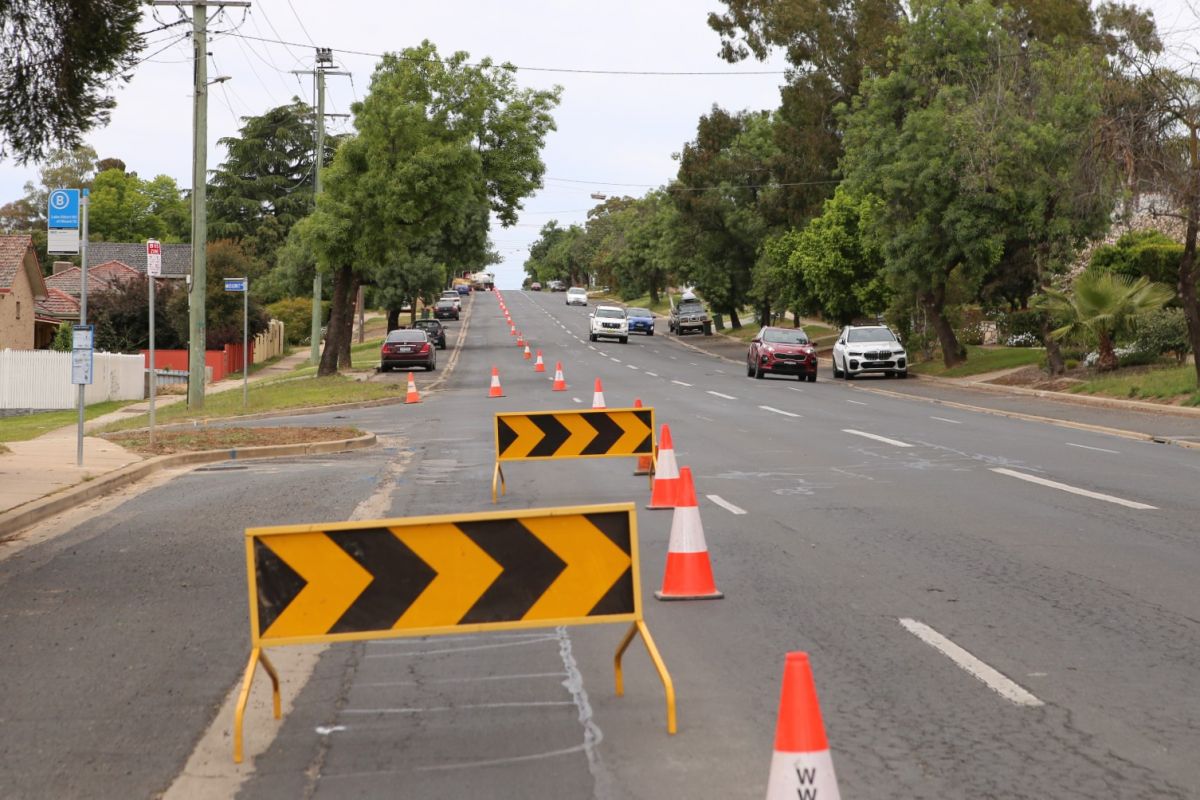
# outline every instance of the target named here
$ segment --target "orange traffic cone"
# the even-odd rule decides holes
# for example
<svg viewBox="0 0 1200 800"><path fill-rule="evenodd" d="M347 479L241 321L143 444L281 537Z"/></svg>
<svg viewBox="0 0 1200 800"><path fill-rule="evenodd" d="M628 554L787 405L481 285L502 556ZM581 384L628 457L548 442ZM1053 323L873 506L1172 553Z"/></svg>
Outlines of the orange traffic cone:
<svg viewBox="0 0 1200 800"><path fill-rule="evenodd" d="M518 335L514 324L510 322L510 335L514 336Z"/></svg>
<svg viewBox="0 0 1200 800"><path fill-rule="evenodd" d="M802 652L791 652L786 655L774 749L768 781L767 800L793 800L798 797L826 800L840 800L840 795L818 703L817 695L807 654Z"/></svg>
<svg viewBox="0 0 1200 800"><path fill-rule="evenodd" d="M542 352L540 349L536 351L536 361L534 365L534 372L545 372L545 366L543 360Z"/></svg>
<svg viewBox="0 0 1200 800"><path fill-rule="evenodd" d="M603 393L601 379L597 378L596 377L595 382L592 409L602 409L606 408L605 399Z"/></svg>
<svg viewBox="0 0 1200 800"><path fill-rule="evenodd" d="M653 473L653 458L649 455L640 455L637 461L634 474L635 476L650 475ZM643 408L640 398L636 398L634 402L634 408Z"/></svg>
<svg viewBox="0 0 1200 800"><path fill-rule="evenodd" d="M517 347L523 347L527 346L526 340L524 338L522 333L518 331L517 338Z"/></svg>
<svg viewBox="0 0 1200 800"><path fill-rule="evenodd" d="M532 357L531 350L526 342L523 353L523 360L530 360Z"/></svg>
<svg viewBox="0 0 1200 800"><path fill-rule="evenodd" d="M682 467L680 471L680 488L678 501L673 516L662 589L655 592L655 596L661 600L719 599L725 595L716 588L706 545L693 483L690 467Z"/></svg>
<svg viewBox="0 0 1200 800"><path fill-rule="evenodd" d="M491 398L505 397L501 386L497 367L493 366L492 369L491 382L488 397Z"/></svg>
<svg viewBox="0 0 1200 800"><path fill-rule="evenodd" d="M407 392L405 404L418 403L421 401L420 396L417 390L412 372L408 372L408 379Z"/></svg>
<svg viewBox="0 0 1200 800"><path fill-rule="evenodd" d="M553 391L566 391L567 387L563 374L561 360L556 363L556 368L552 390Z"/></svg>
<svg viewBox="0 0 1200 800"><path fill-rule="evenodd" d="M669 428L666 424L662 424L655 474L653 482L651 499L647 507L649 509L672 509L676 507L679 494L680 477Z"/></svg>

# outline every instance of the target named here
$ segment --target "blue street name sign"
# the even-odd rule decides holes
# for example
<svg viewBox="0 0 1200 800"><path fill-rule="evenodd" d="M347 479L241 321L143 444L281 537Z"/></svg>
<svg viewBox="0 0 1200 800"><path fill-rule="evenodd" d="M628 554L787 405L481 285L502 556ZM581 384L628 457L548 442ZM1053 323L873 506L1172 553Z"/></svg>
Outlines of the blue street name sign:
<svg viewBox="0 0 1200 800"><path fill-rule="evenodd" d="M56 189L51 191L48 197L48 228L78 229L80 225L80 191L76 189Z"/></svg>
<svg viewBox="0 0 1200 800"><path fill-rule="evenodd" d="M226 278L224 281L224 289L228 292L246 292L246 278Z"/></svg>

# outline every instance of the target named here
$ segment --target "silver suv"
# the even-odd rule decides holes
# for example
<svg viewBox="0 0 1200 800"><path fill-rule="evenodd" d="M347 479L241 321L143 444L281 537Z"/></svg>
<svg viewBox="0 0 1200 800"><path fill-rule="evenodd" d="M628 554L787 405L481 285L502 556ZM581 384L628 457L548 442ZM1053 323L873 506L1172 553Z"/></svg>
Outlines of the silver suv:
<svg viewBox="0 0 1200 800"><path fill-rule="evenodd" d="M884 326L845 326L832 350L833 377L849 379L857 375L868 373L881 373L889 377L907 378L907 357L905 349L892 331Z"/></svg>
<svg viewBox="0 0 1200 800"><path fill-rule="evenodd" d="M590 341L595 342L600 337L616 338L623 344L628 342L628 323L625 309L619 306L605 305L600 305L590 317Z"/></svg>

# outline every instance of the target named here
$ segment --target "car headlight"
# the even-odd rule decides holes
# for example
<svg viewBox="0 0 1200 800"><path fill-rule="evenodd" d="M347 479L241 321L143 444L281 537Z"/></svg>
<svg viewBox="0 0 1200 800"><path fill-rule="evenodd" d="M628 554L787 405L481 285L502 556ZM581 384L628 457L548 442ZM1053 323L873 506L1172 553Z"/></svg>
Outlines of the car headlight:
<svg viewBox="0 0 1200 800"><path fill-rule="evenodd" d="M861 352L856 352L852 351L847 354L854 357L859 357L863 356Z"/></svg>
<svg viewBox="0 0 1200 800"><path fill-rule="evenodd" d="M767 352L773 353L775 352L775 348L773 346L769 346L766 348Z"/></svg>
<svg viewBox="0 0 1200 800"><path fill-rule="evenodd" d="M893 353L894 356L901 356L905 355L905 351L902 349L898 350L894 350Z"/></svg>

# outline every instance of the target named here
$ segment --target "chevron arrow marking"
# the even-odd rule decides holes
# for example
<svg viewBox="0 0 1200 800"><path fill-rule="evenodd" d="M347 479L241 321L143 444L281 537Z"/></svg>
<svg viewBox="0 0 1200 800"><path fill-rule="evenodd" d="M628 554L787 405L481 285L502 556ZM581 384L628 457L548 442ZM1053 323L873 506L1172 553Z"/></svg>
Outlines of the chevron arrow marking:
<svg viewBox="0 0 1200 800"><path fill-rule="evenodd" d="M528 415L513 415L498 418L498 422L509 427L515 436L510 444L501 450L501 458L526 458L533 449L537 447L545 437L545 432L533 422Z"/></svg>
<svg viewBox="0 0 1200 800"><path fill-rule="evenodd" d="M261 636L265 639L324 634L334 626L373 580L373 576L323 532L312 532L262 538L263 542L307 583Z"/></svg>
<svg viewBox="0 0 1200 800"><path fill-rule="evenodd" d="M644 417L636 412L609 412L612 419L623 429L624 433L613 446L613 452L634 454L643 453L648 454L653 450L647 439L653 431Z"/></svg>
<svg viewBox="0 0 1200 800"><path fill-rule="evenodd" d="M536 414L529 417L530 421L543 433L542 439L527 455L534 457L552 457L557 454L564 442L568 440L572 433L555 414Z"/></svg>
<svg viewBox="0 0 1200 800"><path fill-rule="evenodd" d="M522 521L525 527L552 550L566 564L566 568L524 615L523 620L572 618L587 616L612 587L631 567L632 558L584 516L530 518Z"/></svg>
<svg viewBox="0 0 1200 800"><path fill-rule="evenodd" d="M504 569L455 525L449 523L406 528L393 528L392 532L435 571L437 576L394 625L392 629L456 626Z"/></svg>
<svg viewBox="0 0 1200 800"><path fill-rule="evenodd" d="M587 447L596 438L596 429L588 423L583 414L562 415L559 420L570 432L570 437L559 450L558 455L564 457L582 455Z"/></svg>
<svg viewBox="0 0 1200 800"><path fill-rule="evenodd" d="M581 455L604 455L612 452L614 444L622 437L623 429L614 420L610 413L606 411L586 413L582 416L595 430L596 434L592 441L584 449Z"/></svg>

